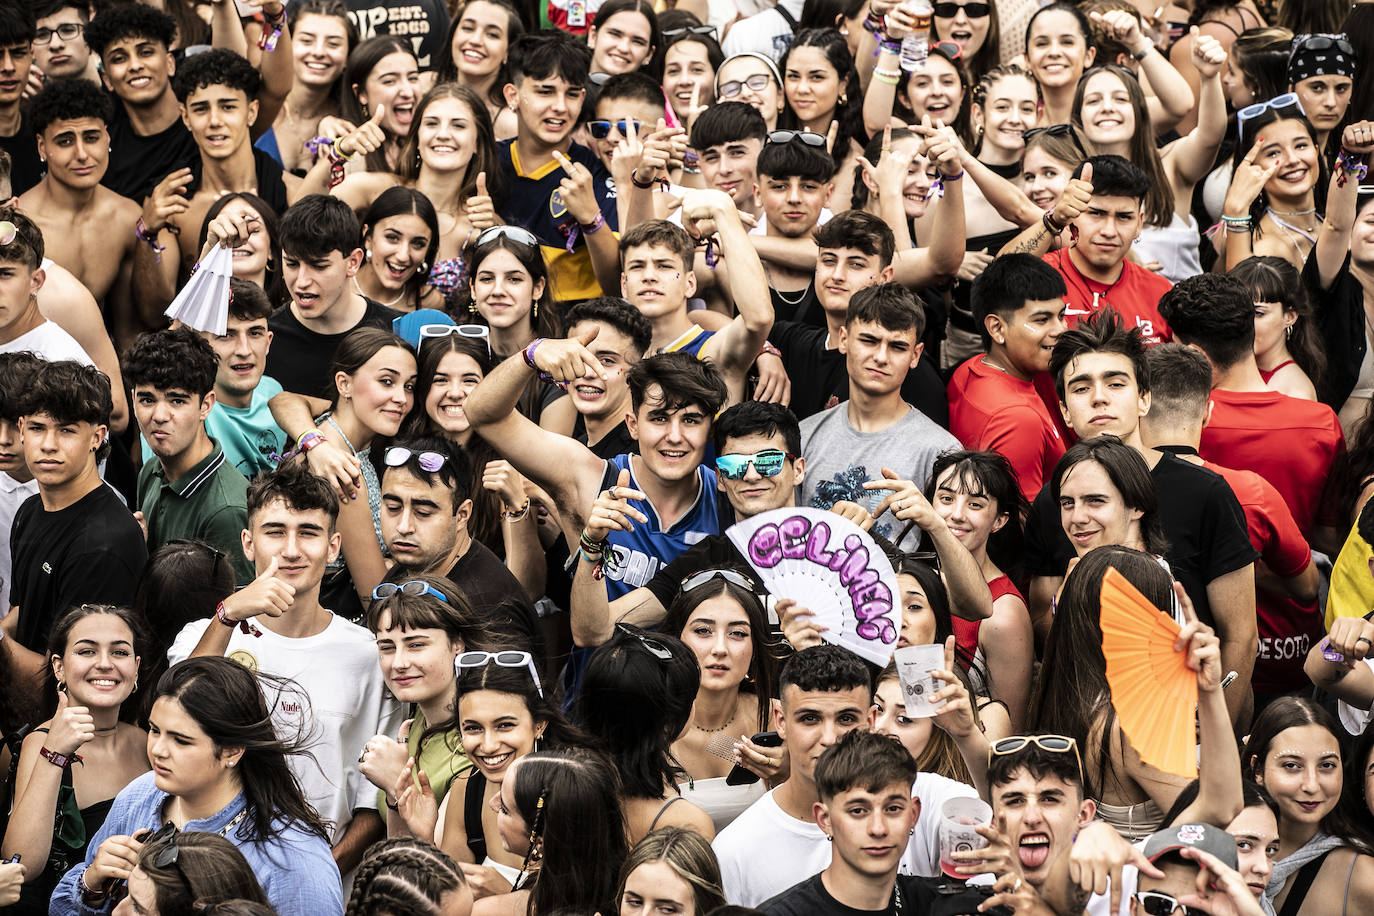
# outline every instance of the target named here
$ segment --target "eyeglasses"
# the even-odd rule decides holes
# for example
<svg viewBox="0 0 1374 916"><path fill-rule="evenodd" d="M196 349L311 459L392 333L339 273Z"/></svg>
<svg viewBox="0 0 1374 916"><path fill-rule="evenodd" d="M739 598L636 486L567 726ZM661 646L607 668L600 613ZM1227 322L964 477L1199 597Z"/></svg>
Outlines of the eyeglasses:
<svg viewBox="0 0 1374 916"><path fill-rule="evenodd" d="M461 653L455 659L454 665L456 673L469 668L481 668L493 662L502 668L527 668L540 696L543 696L541 682L531 654L526 651L506 650L493 653L474 650Z"/></svg>
<svg viewBox="0 0 1374 916"><path fill-rule="evenodd" d="M713 568L698 572L683 579L680 588L681 592L689 592L718 578L751 592L755 591L756 586L748 577L732 569Z"/></svg>
<svg viewBox="0 0 1374 916"><path fill-rule="evenodd" d="M45 46L50 44L54 35L64 41L71 41L81 35L84 29L84 25L79 23L65 23L58 25L55 29L45 28L39 28L34 32L33 44L37 46Z"/></svg>
<svg viewBox="0 0 1374 916"><path fill-rule="evenodd" d="M1010 736L999 740L991 744L989 750L989 764L993 757L1016 754L1033 744L1042 750L1053 753L1073 753L1075 758L1079 775L1079 784L1083 786L1083 769L1077 743L1074 738L1058 735L1031 735L1027 736Z"/></svg>
<svg viewBox="0 0 1374 916"><path fill-rule="evenodd" d="M933 5L933 15L942 18L955 18L962 7L966 16L971 19L981 18L990 15L992 5L982 2L976 2L961 4L954 2L940 2Z"/></svg>
<svg viewBox="0 0 1374 916"><path fill-rule="evenodd" d="M784 129L769 131L767 138L768 143L785 144L799 138L805 145L821 148L825 146L826 140L825 136L815 132Z"/></svg>
<svg viewBox="0 0 1374 916"><path fill-rule="evenodd" d="M0 246L6 246L11 244L15 241L18 231L17 227L12 221L4 221L0 223Z"/></svg>
<svg viewBox="0 0 1374 916"><path fill-rule="evenodd" d="M533 248L538 248L540 244L538 239L534 234L523 228L517 226L501 225L496 225L483 230L477 237L475 246L480 247L497 238L504 237L519 244L523 244Z"/></svg>
<svg viewBox="0 0 1374 916"><path fill-rule="evenodd" d="M436 598L447 604L450 603L448 597L421 580L409 580L402 583L384 582L375 587L371 596L373 600L382 600L393 596L398 593L413 597L428 596Z"/></svg>
<svg viewBox="0 0 1374 916"><path fill-rule="evenodd" d="M1030 128L1022 132L1023 143L1028 143L1035 137L1042 134L1052 137L1068 137L1074 146L1085 160L1089 157L1072 125L1068 124L1056 124L1051 126Z"/></svg>
<svg viewBox="0 0 1374 916"><path fill-rule="evenodd" d="M385 454L384 459L386 467L399 467L405 464L412 456L417 457L421 469L428 473L435 473L442 467L447 460L447 456L434 452L414 452L408 448L397 446L388 449Z"/></svg>
<svg viewBox="0 0 1374 916"><path fill-rule="evenodd" d="M754 92L760 92L767 88L773 80L769 73L760 73L749 76L743 80L732 80L721 84L717 93L718 99L730 99L740 94L746 88Z"/></svg>
<svg viewBox="0 0 1374 916"><path fill-rule="evenodd" d="M795 460L796 456L790 453L775 449L766 449L753 454L727 454L718 456L715 463L719 474L730 480L739 480L744 478L751 463L762 477L775 477L782 471L785 460Z"/></svg>
<svg viewBox="0 0 1374 916"><path fill-rule="evenodd" d="M643 129L643 122L631 119L622 119L617 121L603 120L594 120L587 122L588 131L594 139L604 139L608 136L613 124L621 136L629 136L629 125L633 125L636 135L641 134Z"/></svg>
<svg viewBox="0 0 1374 916"><path fill-rule="evenodd" d="M1205 916L1204 911L1182 905L1176 897L1165 893L1150 891L1138 891L1133 895L1141 907L1148 916L1171 916L1180 910L1188 916Z"/></svg>
<svg viewBox="0 0 1374 916"><path fill-rule="evenodd" d="M676 38L681 35L716 36L716 28L711 25L701 25L701 26L677 28L663 31L661 36L666 40L671 40Z"/></svg>
<svg viewBox="0 0 1374 916"><path fill-rule="evenodd" d="M420 335L421 343L427 339L440 339L455 335L471 339L482 339L486 344L488 355L491 355L490 331L487 325L467 324L458 325L446 324L427 324L420 327Z"/></svg>
<svg viewBox="0 0 1374 916"><path fill-rule="evenodd" d="M673 656L670 650L659 641L649 638L621 624L617 624L615 628L619 631L635 638L642 644L644 648L661 661L672 661Z"/></svg>

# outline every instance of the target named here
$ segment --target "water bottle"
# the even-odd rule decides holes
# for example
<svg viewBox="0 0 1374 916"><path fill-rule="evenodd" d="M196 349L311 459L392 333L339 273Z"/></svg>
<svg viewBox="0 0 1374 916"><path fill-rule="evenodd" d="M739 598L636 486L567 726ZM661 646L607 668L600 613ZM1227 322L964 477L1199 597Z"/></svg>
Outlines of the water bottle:
<svg viewBox="0 0 1374 916"><path fill-rule="evenodd" d="M903 6L914 19L913 31L903 39L900 51L900 66L904 72L911 72L923 66L927 59L929 46L928 37L933 15L933 8L931 0L912 0Z"/></svg>

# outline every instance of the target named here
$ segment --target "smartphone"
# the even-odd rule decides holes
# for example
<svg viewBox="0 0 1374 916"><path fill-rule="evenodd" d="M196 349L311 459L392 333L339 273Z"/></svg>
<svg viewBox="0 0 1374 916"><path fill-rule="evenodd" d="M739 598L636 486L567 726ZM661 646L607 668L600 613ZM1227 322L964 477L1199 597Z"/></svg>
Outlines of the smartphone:
<svg viewBox="0 0 1374 916"><path fill-rule="evenodd" d="M753 784L760 779L758 774L736 763L726 778L726 784L731 786ZM776 731L768 731L754 734L750 740L754 743L763 747L775 748L782 746L782 740Z"/></svg>

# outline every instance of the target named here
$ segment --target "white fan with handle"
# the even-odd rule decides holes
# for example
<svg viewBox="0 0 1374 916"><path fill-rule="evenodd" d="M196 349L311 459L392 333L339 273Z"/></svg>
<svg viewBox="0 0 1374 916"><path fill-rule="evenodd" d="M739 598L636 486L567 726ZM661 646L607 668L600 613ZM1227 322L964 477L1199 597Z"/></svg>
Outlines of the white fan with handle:
<svg viewBox="0 0 1374 916"><path fill-rule="evenodd" d="M215 245L206 257L201 260L197 269L166 310L166 315L193 329L220 335L226 334L233 261L232 250L221 245Z"/></svg>

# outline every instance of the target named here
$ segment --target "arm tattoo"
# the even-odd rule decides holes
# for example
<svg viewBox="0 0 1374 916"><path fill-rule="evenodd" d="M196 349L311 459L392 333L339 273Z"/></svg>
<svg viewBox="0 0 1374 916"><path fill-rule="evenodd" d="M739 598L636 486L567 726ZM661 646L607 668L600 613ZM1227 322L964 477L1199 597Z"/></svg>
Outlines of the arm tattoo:
<svg viewBox="0 0 1374 916"><path fill-rule="evenodd" d="M1049 231L1043 225L1037 229L1036 233L1017 244L1011 253L1035 253L1037 249Z"/></svg>

